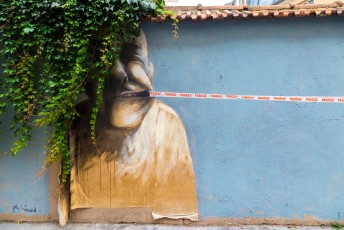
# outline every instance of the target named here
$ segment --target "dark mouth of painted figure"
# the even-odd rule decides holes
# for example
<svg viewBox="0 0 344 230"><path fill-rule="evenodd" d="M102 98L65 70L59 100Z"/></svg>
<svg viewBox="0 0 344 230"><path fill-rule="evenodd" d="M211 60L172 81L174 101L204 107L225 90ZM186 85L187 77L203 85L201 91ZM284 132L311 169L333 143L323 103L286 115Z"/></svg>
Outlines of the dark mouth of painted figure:
<svg viewBox="0 0 344 230"><path fill-rule="evenodd" d="M145 98L150 97L150 94L148 90L144 90L146 91L132 92L125 92L121 93L119 97L122 98L127 98L136 97Z"/></svg>

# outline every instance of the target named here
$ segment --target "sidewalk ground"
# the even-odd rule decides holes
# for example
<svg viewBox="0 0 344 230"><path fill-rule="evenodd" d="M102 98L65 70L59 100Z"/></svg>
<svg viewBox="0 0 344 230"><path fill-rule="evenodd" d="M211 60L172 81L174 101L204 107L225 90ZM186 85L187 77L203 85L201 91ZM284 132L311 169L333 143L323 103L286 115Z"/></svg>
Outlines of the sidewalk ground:
<svg viewBox="0 0 344 230"><path fill-rule="evenodd" d="M87 229L96 230L177 230L181 229L186 230L195 230L199 229L204 230L334 230L334 228L328 227L301 226L273 226L269 225L251 226L244 226L222 227L209 226L199 227L174 226L158 225L144 225L122 224L83 224L71 223L67 224L63 229L58 224L54 223L37 223L27 222L23 223L7 222L0 222L0 229L3 230L67 230L89 230Z"/></svg>

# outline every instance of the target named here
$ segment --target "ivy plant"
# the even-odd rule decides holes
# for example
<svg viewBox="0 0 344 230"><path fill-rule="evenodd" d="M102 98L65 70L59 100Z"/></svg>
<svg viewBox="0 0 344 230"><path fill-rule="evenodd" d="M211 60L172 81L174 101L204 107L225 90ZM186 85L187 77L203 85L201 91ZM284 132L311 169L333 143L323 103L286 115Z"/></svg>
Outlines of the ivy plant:
<svg viewBox="0 0 344 230"><path fill-rule="evenodd" d="M102 92L104 80L108 75L110 68L117 58L122 44L131 40L140 33L140 21L149 14L174 14L163 9L164 1L160 0L0 0L0 59L4 60L2 67L3 74L0 80L0 116L4 114L7 107L12 106L15 113L10 127L16 139L9 152L15 156L30 141L32 127L35 125L49 127L50 133L47 149L46 167L55 161L59 155L63 155L62 178L62 183L65 182L70 171L70 156L67 133L70 122L78 116L74 106L74 102L79 94L84 92L86 83L91 80L97 80L97 100L93 110L91 122L91 131L94 139L95 121L98 109L102 102ZM37 72L37 66L42 66L42 70Z"/></svg>

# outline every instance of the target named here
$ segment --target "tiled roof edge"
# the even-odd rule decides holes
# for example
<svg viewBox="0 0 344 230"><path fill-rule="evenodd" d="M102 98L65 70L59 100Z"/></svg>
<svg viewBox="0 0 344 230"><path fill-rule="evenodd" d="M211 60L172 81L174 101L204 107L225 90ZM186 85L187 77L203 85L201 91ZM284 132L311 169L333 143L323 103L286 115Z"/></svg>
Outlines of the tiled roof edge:
<svg viewBox="0 0 344 230"><path fill-rule="evenodd" d="M166 7L163 9L175 11L178 19L182 21L185 20L199 21L210 20L238 19L259 18L275 18L298 17L302 17L313 16L317 17L330 16L344 16L344 3L341 1L337 1L330 4L317 4L297 5L290 3L287 5L255 6L248 6L245 4L242 6L201 6L197 7L195 6L186 6ZM170 19L170 16L147 16L146 20L149 20L153 22L162 22Z"/></svg>

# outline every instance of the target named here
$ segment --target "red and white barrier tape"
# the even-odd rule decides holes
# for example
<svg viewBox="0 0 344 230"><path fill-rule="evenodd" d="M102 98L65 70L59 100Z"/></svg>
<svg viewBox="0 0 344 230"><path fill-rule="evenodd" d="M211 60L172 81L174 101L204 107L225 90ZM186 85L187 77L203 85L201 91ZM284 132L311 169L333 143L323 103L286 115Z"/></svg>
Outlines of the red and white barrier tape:
<svg viewBox="0 0 344 230"><path fill-rule="evenodd" d="M295 102L318 103L344 103L344 97L333 97L311 96L269 96L247 95L223 94L215 94L193 93L186 93L170 92L150 91L150 97L158 97L181 98L187 98L210 99L216 99L239 100L249 100L268 101L272 101Z"/></svg>

